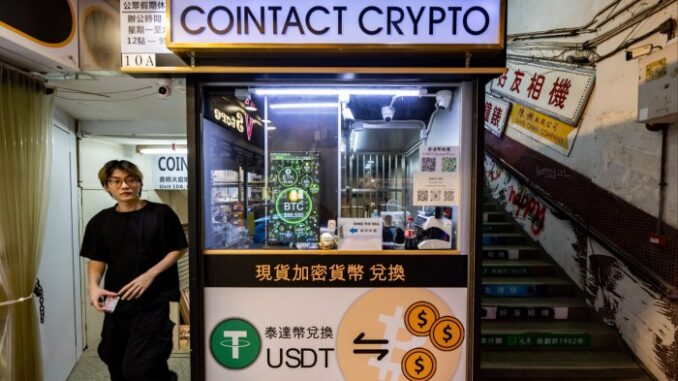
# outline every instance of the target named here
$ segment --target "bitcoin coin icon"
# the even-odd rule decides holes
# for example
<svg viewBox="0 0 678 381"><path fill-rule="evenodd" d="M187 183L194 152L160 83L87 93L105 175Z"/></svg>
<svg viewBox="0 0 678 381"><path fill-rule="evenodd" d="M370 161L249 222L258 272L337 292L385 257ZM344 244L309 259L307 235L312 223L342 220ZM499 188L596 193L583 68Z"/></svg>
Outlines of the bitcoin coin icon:
<svg viewBox="0 0 678 381"><path fill-rule="evenodd" d="M412 304L406 311L404 317L406 327L410 333L416 336L428 336L432 326L439 317L439 312L433 304L423 301L419 301Z"/></svg>
<svg viewBox="0 0 678 381"><path fill-rule="evenodd" d="M431 352L424 348L414 348L406 353L401 363L401 366L403 373L408 380L413 381L426 381L431 379L436 372L437 364L435 357Z"/></svg>
<svg viewBox="0 0 678 381"><path fill-rule="evenodd" d="M464 339L464 328L461 322L456 318L449 316L444 316L436 320L431 329L430 334L430 338L435 347L443 351L451 351L457 349L462 343Z"/></svg>

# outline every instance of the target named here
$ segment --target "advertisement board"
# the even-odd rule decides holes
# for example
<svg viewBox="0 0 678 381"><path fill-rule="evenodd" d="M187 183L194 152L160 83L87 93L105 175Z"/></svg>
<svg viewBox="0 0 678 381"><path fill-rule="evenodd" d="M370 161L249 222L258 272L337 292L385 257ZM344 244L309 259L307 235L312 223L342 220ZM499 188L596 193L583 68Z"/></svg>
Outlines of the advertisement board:
<svg viewBox="0 0 678 381"><path fill-rule="evenodd" d="M467 309L466 300L466 256L414 255L390 256L369 255L312 257L300 255L280 256L260 256L242 255L229 258L230 264L225 275L205 288L205 375L208 380L258 380L269 379L290 380L363 381L466 380ZM223 303L223 297L227 292L229 303Z"/></svg>
<svg viewBox="0 0 678 381"><path fill-rule="evenodd" d="M318 212L320 185L320 152L274 152L269 154L269 178L270 196L272 203L269 209L270 218L267 229L268 244L275 245L302 242L317 242L319 237Z"/></svg>
<svg viewBox="0 0 678 381"><path fill-rule="evenodd" d="M525 62L511 59L507 64L508 70L502 75L492 81L491 91L513 101L539 111L570 125L577 126L585 108L595 83L595 70L567 65L538 62Z"/></svg>

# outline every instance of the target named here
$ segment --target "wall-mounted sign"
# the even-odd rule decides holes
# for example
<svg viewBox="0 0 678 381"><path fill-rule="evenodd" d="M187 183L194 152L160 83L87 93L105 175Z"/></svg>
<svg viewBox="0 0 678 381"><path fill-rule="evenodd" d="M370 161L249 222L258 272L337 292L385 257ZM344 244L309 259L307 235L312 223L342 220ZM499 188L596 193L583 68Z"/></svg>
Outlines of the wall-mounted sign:
<svg viewBox="0 0 678 381"><path fill-rule="evenodd" d="M166 11L167 1L143 0L136 1L120 1L121 43L121 50L123 54L128 53L171 53L166 47L165 35L166 33ZM122 65L125 66L124 60Z"/></svg>
<svg viewBox="0 0 678 381"><path fill-rule="evenodd" d="M486 93L485 97L484 120L484 127L498 137L502 136L508 120L511 103L501 99L492 96Z"/></svg>
<svg viewBox="0 0 678 381"><path fill-rule="evenodd" d="M165 155L152 155L153 169L153 189L162 190L184 190L188 189L188 174L187 155L177 154L169 154Z"/></svg>
<svg viewBox="0 0 678 381"><path fill-rule="evenodd" d="M137 1L120 1L120 30L122 61L122 67L156 67L158 64L156 55L172 53L166 46L166 13L167 1L147 0L139 0Z"/></svg>
<svg viewBox="0 0 678 381"><path fill-rule="evenodd" d="M584 109L587 103L595 81L595 71L590 69L576 68L570 66L511 60L507 61L508 72L492 81L491 91L500 94L504 97L542 112L573 126L577 126Z"/></svg>
<svg viewBox="0 0 678 381"><path fill-rule="evenodd" d="M320 157L318 152L278 152L269 154L269 173L270 195L272 202L272 209L269 213L271 217L268 223L268 244L285 244L301 242L318 242L318 212L320 185Z"/></svg>
<svg viewBox="0 0 678 381"><path fill-rule="evenodd" d="M571 150L578 131L578 129L539 112L518 104L514 104L510 116L509 125L518 131L529 136L534 139L567 156Z"/></svg>
<svg viewBox="0 0 678 381"><path fill-rule="evenodd" d="M171 24L169 48L233 48L256 45L266 49L276 45L284 47L307 44L372 46L378 45L462 45L472 50L474 46L478 48L503 48L502 26L503 12L501 0L438 1L410 0L395 0L382 4L365 1L298 1L274 3L263 0L237 0L226 2L215 0L172 0L170 10Z"/></svg>

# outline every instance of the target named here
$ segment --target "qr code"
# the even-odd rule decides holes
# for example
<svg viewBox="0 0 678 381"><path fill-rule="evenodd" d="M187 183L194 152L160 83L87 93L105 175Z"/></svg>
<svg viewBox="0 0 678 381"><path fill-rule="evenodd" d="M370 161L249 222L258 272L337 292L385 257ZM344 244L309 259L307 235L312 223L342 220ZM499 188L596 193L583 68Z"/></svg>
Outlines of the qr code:
<svg viewBox="0 0 678 381"><path fill-rule="evenodd" d="M454 191L450 190L451 191L444 191L444 196L443 194L444 201L450 202L454 201Z"/></svg>
<svg viewBox="0 0 678 381"><path fill-rule="evenodd" d="M428 201L428 197L429 193L427 190L418 190L417 193L417 201Z"/></svg>
<svg viewBox="0 0 678 381"><path fill-rule="evenodd" d="M431 192L430 190L431 201L437 202L441 201L442 197L442 191L438 190L432 190Z"/></svg>
<svg viewBox="0 0 678 381"><path fill-rule="evenodd" d="M455 172L457 168L457 159L456 157L453 157L449 158L442 158L442 171L445 172Z"/></svg>
<svg viewBox="0 0 678 381"><path fill-rule="evenodd" d="M421 164L422 166L422 172L435 172L436 168L436 159L434 158L422 158Z"/></svg>

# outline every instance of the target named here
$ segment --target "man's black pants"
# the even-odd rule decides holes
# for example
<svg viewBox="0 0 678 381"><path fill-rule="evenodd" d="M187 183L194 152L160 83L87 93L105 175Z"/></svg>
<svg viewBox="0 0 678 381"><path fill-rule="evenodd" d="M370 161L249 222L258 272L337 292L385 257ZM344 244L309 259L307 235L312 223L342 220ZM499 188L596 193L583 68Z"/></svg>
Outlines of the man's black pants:
<svg viewBox="0 0 678 381"><path fill-rule="evenodd" d="M142 305L138 303L128 311L117 311L113 314L106 314L102 331L102 339L98 349L99 356L107 365L113 381L165 381L176 380L176 375L168 369L167 361L172 351L172 330L174 325L169 318L169 302L164 302L159 304L149 305Z"/></svg>

